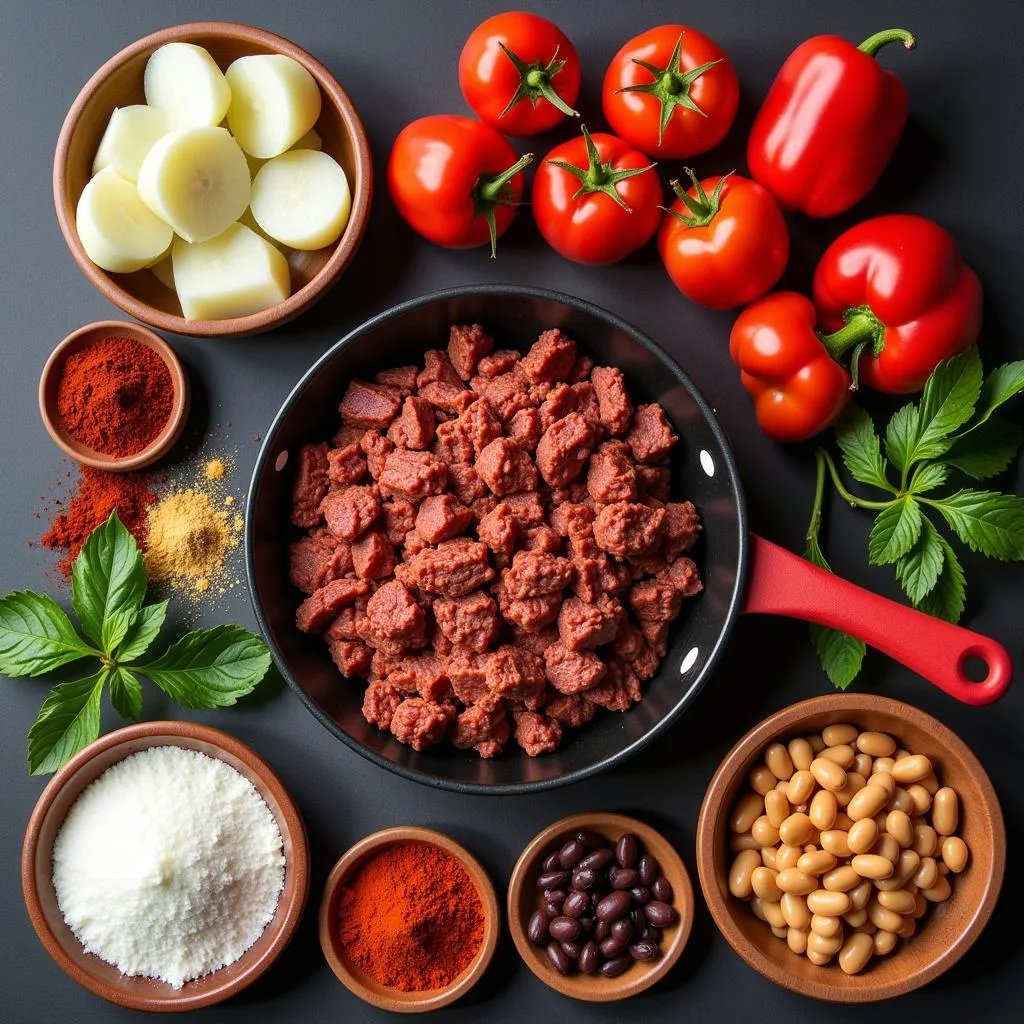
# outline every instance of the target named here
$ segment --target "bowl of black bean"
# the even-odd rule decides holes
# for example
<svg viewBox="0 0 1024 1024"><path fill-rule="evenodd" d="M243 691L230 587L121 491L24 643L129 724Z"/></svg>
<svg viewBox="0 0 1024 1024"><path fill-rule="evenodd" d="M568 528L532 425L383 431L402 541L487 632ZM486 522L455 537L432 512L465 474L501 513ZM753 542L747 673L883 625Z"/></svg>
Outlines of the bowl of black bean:
<svg viewBox="0 0 1024 1024"><path fill-rule="evenodd" d="M690 935L694 905L693 889L685 865L668 840L642 821L612 813L594 812L569 816L545 828L525 848L513 870L508 887L507 912L512 937L525 964L542 982L569 997L592 1002L618 1001L648 989L668 973L680 957Z"/></svg>

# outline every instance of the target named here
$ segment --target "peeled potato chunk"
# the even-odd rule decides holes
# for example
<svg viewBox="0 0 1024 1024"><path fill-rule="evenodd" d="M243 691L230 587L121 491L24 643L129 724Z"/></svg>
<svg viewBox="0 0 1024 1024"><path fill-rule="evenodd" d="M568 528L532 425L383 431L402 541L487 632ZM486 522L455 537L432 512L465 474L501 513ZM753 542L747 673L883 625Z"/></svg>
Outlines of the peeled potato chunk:
<svg viewBox="0 0 1024 1024"><path fill-rule="evenodd" d="M250 175L245 156L228 131L218 127L199 127L174 131L158 141L146 156L140 169L138 181L139 194L150 209L169 224L186 242L201 242L220 234L242 214L250 200Z"/></svg>
<svg viewBox="0 0 1024 1024"><path fill-rule="evenodd" d="M242 224L233 224L218 236L207 241L191 244L179 238L175 239L172 251L174 281L184 316L190 320L235 318L262 311L287 299L290 293L290 280L287 260L275 247Z"/></svg>
<svg viewBox="0 0 1024 1024"><path fill-rule="evenodd" d="M135 184L122 177L111 167L105 167L86 184L79 200L76 213L76 224L79 237L88 256L99 267L113 273L129 273L148 267L160 259L170 246L173 234L169 225L155 215L141 199Z"/></svg>
<svg viewBox="0 0 1024 1024"><path fill-rule="evenodd" d="M97 151L91 173L96 174L105 167L111 167L122 177L130 181L136 181L143 159L158 140L172 130L172 124L167 114L158 108L139 104L114 109Z"/></svg>
<svg viewBox="0 0 1024 1024"><path fill-rule="evenodd" d="M321 108L321 95L315 80L309 72L290 57L277 54L243 56L232 63L224 74L230 87L231 99L227 114L229 128L245 152L260 159L269 159L284 152L311 130L319 117Z"/></svg>
<svg viewBox="0 0 1024 1024"><path fill-rule="evenodd" d="M351 194L344 171L329 155L313 150L293 150L267 161L259 171L253 183L250 208L257 223L272 238L295 249L312 250L331 244L340 236L348 220L351 207Z"/></svg>
<svg viewBox="0 0 1024 1024"><path fill-rule="evenodd" d="M231 101L231 92L223 73L205 48L192 44L176 42L159 47L148 60L144 75L144 91L147 104L167 113L176 127L217 126L224 118Z"/></svg>
<svg viewBox="0 0 1024 1024"><path fill-rule="evenodd" d="M292 150L299 150L303 149L320 151L322 148L322 139L315 129L310 129L307 133L297 140L290 148Z"/></svg>
<svg viewBox="0 0 1024 1024"><path fill-rule="evenodd" d="M175 286L173 273L172 257L170 253L149 268L158 281L171 291L175 291Z"/></svg>

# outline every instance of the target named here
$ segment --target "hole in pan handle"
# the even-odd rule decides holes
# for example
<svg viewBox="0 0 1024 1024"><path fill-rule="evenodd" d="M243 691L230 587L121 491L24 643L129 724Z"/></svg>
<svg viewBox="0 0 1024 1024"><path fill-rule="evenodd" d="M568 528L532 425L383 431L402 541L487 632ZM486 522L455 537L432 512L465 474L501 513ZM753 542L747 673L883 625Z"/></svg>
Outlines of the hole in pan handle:
<svg viewBox="0 0 1024 1024"><path fill-rule="evenodd" d="M786 615L842 630L889 655L962 702L973 705L986 705L1003 697L1012 680L1012 661L1005 647L990 638L933 617L876 594L822 570L801 557L758 536L751 535L749 581L742 611L747 612ZM981 681L973 681L966 671L969 660L978 659L986 664L987 673Z"/></svg>

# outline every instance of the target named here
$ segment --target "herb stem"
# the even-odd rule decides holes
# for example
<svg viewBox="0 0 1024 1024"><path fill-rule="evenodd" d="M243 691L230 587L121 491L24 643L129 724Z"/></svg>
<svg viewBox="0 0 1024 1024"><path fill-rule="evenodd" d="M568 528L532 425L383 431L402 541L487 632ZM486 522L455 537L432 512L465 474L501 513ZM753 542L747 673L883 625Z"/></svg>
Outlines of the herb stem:
<svg viewBox="0 0 1024 1024"><path fill-rule="evenodd" d="M880 510L887 509L893 501L874 501L856 496L849 491L843 484L839 476L837 468L830 454L822 449L818 449L829 471L835 489L844 500L853 507Z"/></svg>
<svg viewBox="0 0 1024 1024"><path fill-rule="evenodd" d="M826 453L821 449L817 449L815 453L816 463L816 479L814 499L805 538L808 547L817 541L820 530L824 490Z"/></svg>

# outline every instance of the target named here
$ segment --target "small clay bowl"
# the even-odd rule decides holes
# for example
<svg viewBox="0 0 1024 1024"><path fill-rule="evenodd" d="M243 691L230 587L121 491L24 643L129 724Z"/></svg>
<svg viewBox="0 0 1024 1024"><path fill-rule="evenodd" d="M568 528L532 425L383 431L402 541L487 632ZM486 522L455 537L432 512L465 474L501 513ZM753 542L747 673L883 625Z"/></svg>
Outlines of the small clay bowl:
<svg viewBox="0 0 1024 1024"><path fill-rule="evenodd" d="M309 887L309 852L304 823L292 799L268 765L250 748L220 730L189 722L161 721L131 725L110 733L84 748L57 772L44 789L32 813L23 844L21 870L23 891L31 923L50 956L67 975L92 993L121 1006L143 1011L174 1012L193 1010L219 1003L249 986L268 969L291 940L304 910ZM234 963L176 989L163 982L147 978L124 976L112 965L85 951L62 917L52 882L52 854L54 841L72 805L84 789L112 765L137 752L155 746L176 746L198 751L225 762L251 782L268 805L280 829L286 861L284 887L274 916L256 943Z"/></svg>
<svg viewBox="0 0 1024 1024"><path fill-rule="evenodd" d="M331 72L302 48L284 38L261 29L240 24L214 21L175 25L143 37L112 56L83 86L66 116L57 143L53 168L53 193L58 221L66 243L81 270L103 295L127 313L157 329L190 336L221 337L254 334L279 326L306 310L337 282L357 252L368 222L372 190L372 165L368 139L355 107ZM158 47L171 42L186 42L204 47L223 70L238 57L256 54L285 54L309 70L321 90L322 110L315 127L322 140L322 148L344 168L353 198L349 220L339 240L316 251L287 251L293 292L287 300L259 313L223 320L186 320L176 295L148 269L129 274L112 274L97 267L87 256L76 229L76 205L91 174L93 158L114 107L144 103L143 76L148 58Z"/></svg>
<svg viewBox="0 0 1024 1024"><path fill-rule="evenodd" d="M510 878L507 896L507 911L510 930L518 952L529 969L546 985L567 996L590 1002L609 1002L628 998L651 987L667 974L678 961L690 936L694 912L694 895L687 869L675 849L664 836L642 821L614 813L593 812L572 815L554 823L535 836L520 855ZM624 833L634 833L641 841L645 850L658 859L662 873L672 886L677 922L663 930L659 958L649 961L638 961L616 978L576 973L563 976L550 965L544 948L530 942L527 932L530 916L541 906L540 891L536 884L544 858L581 830L596 831L614 843Z"/></svg>
<svg viewBox="0 0 1024 1024"><path fill-rule="evenodd" d="M463 996L482 978L494 955L501 924L499 907L493 885L484 868L470 852L447 835L431 829L407 826L389 828L370 834L355 844L337 861L327 879L320 905L318 922L320 942L325 958L336 977L354 994L372 1006L396 1013L418 1013L445 1007ZM373 856L390 847L407 843L425 843L439 848L459 861L476 886L484 911L484 936L477 956L448 987L417 992L405 992L380 984L352 963L340 941L336 924L338 903L342 888L357 870Z"/></svg>
<svg viewBox="0 0 1024 1024"><path fill-rule="evenodd" d="M90 467L111 472L126 472L150 465L166 455L180 436L186 424L189 402L188 378L180 361L171 347L151 330L131 322L99 321L82 327L67 336L53 351L45 363L40 380L38 398L41 417L50 437L65 454ZM86 346L108 337L127 337L155 351L163 360L171 375L174 392L172 408L164 429L144 448L133 455L119 458L99 452L84 445L65 428L58 412L58 390L66 359Z"/></svg>
<svg viewBox="0 0 1024 1024"><path fill-rule="evenodd" d="M907 704L886 697L863 694L830 694L788 706L756 725L729 752L710 783L700 813L697 834L698 869L705 900L723 936L746 962L776 984L803 995L832 1002L865 1003L896 997L925 985L957 962L973 944L991 916L1003 881L1006 853L1005 827L997 796L981 764L962 741L939 721ZM746 904L729 894L728 871L735 855L728 850L729 817L738 798L749 789L747 777L770 743L813 734L836 722L889 733L904 749L929 756L941 785L954 787L960 799L960 820L957 832L969 846L970 858L962 873L949 876L953 893L947 901L930 906L915 935L887 956L873 958L861 973L848 977L834 962L821 967L792 952Z"/></svg>

